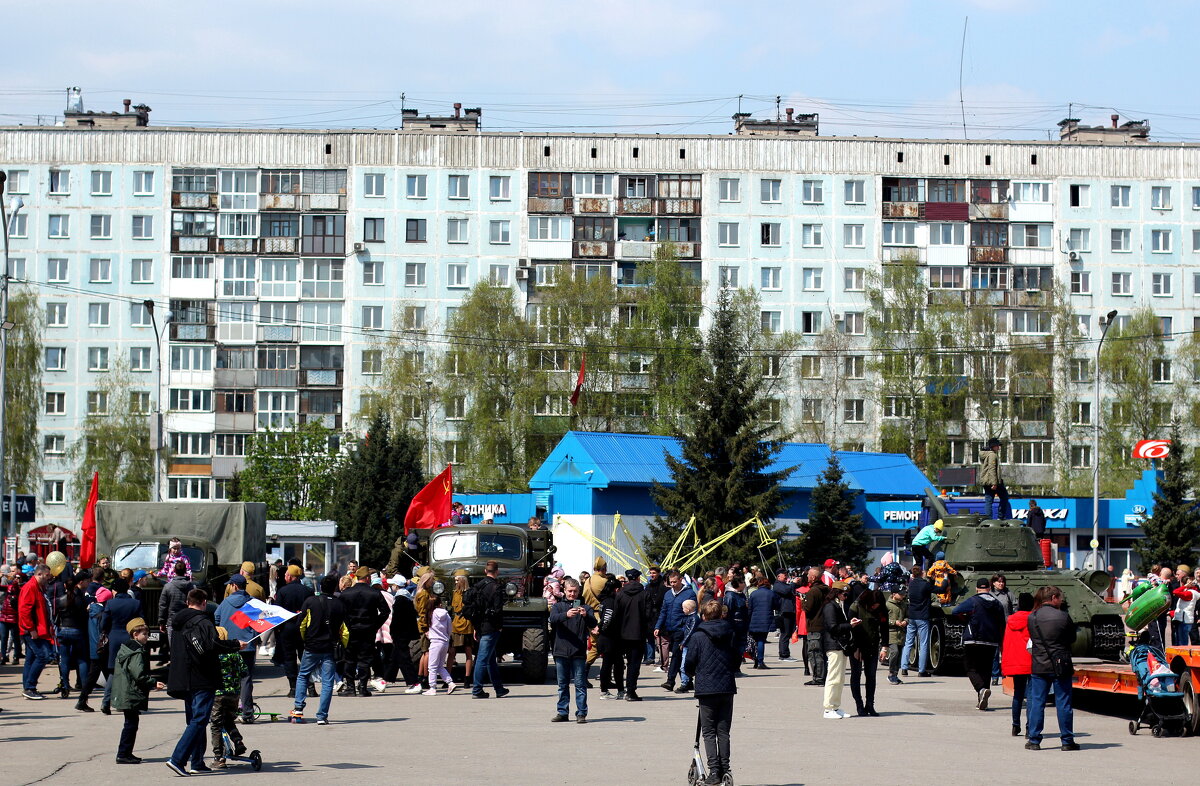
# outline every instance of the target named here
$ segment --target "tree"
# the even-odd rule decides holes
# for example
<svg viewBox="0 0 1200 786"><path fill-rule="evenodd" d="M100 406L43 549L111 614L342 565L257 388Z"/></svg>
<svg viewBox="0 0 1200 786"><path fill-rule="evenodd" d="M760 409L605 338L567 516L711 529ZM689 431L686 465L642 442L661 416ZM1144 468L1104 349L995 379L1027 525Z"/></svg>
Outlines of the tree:
<svg viewBox="0 0 1200 786"><path fill-rule="evenodd" d="M686 429L676 433L682 444L681 460L667 453L666 460L674 485L653 484L652 499L666 514L654 517L644 543L647 553L662 558L694 515L699 540L704 543L757 515L767 524L787 506L780 485L792 469L767 471L783 444L772 436L776 427L764 420L764 403L755 381L761 369L747 333L738 329L737 311L729 293L722 292L704 345L703 360L706 373L696 390L692 411L687 415ZM758 530L747 527L721 549L719 560L757 561ZM771 531L777 537L784 532L781 526Z"/></svg>
<svg viewBox="0 0 1200 786"><path fill-rule="evenodd" d="M1196 547L1200 544L1200 510L1196 503L1193 471L1185 456L1186 448L1181 437L1179 425L1174 423L1170 433L1171 444L1169 454L1163 461L1162 476L1154 494L1154 514L1141 524L1145 537L1134 542L1134 549L1142 561L1143 568L1155 563L1170 566L1182 564L1195 565Z"/></svg>
<svg viewBox="0 0 1200 786"><path fill-rule="evenodd" d="M408 430L393 428L390 417L381 411L371 419L366 435L349 451L340 470L328 510L332 518L337 521L339 538L360 543L360 556L363 564L381 568L386 564L394 541L403 531L403 520L412 498L424 485L422 465L423 444Z"/></svg>
<svg viewBox="0 0 1200 786"><path fill-rule="evenodd" d="M799 550L804 564L817 565L830 558L861 569L866 564L870 549L861 514L853 513L854 496L844 478L844 471L835 453L831 454L827 468L819 477L812 493L809 521L803 529Z"/></svg>
<svg viewBox="0 0 1200 786"><path fill-rule="evenodd" d="M150 446L150 394L146 391L131 390L132 381L125 365L119 361L101 380L98 389L88 392L89 413L83 421L78 438L66 450L66 459L75 468L69 484L71 497L79 503L81 509L87 500L94 471L99 473L101 499L120 501L149 501L153 482L154 452Z"/></svg>
<svg viewBox="0 0 1200 786"><path fill-rule="evenodd" d="M42 345L42 314L37 296L23 286L13 285L10 290L9 319L15 325L9 332L6 365L5 434L5 485L16 485L20 492L35 493L38 485L42 447L39 443L37 422L42 399L43 350Z"/></svg>
<svg viewBox="0 0 1200 786"><path fill-rule="evenodd" d="M244 469L236 475L236 500L266 503L268 519L309 521L329 518L332 497L337 486L343 457L339 449L340 435L315 420L288 431L269 431L257 434L248 449Z"/></svg>

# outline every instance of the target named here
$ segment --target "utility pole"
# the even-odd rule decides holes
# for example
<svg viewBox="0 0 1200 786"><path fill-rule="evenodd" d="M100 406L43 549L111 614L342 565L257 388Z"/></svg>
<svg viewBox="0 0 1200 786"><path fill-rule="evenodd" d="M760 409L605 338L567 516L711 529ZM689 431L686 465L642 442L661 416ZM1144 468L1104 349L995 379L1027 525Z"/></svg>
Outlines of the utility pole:
<svg viewBox="0 0 1200 786"><path fill-rule="evenodd" d="M1100 570L1099 549L1099 483L1100 471L1099 466L1101 410L1101 395L1100 366L1101 350L1108 331L1118 312L1114 308L1099 320L1102 334L1096 350L1096 365L1094 371L1094 401L1095 411L1093 415L1094 424L1092 461L1093 465L1093 530L1091 542L1091 569Z"/></svg>
<svg viewBox="0 0 1200 786"><path fill-rule="evenodd" d="M0 220L3 224L3 271L0 277L0 494L4 487L6 464L6 405L7 393L6 382L8 334L14 326L9 320L9 290L10 286L9 227L10 216L5 208L4 197L7 174L0 170ZM23 206L23 201L18 198L13 201L12 217L16 215ZM0 547L6 534L2 517L0 517Z"/></svg>

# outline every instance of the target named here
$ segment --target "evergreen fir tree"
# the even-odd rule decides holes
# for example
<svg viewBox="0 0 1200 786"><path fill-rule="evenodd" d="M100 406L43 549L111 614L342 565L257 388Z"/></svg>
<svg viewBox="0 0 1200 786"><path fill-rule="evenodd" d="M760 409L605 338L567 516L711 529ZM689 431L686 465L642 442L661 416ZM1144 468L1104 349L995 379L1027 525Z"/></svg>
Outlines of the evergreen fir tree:
<svg viewBox="0 0 1200 786"><path fill-rule="evenodd" d="M861 570L865 566L869 552L869 542L863 526L862 516L853 512L854 496L844 478L844 471L835 453L831 454L827 468L819 477L812 493L810 517L800 540L800 550L805 564L820 565L827 559L832 558Z"/></svg>
<svg viewBox="0 0 1200 786"><path fill-rule="evenodd" d="M699 542L704 543L757 514L767 524L787 506L779 483L789 475L790 469L767 471L783 445L774 435L774 426L764 420L764 404L758 392L759 359L752 351L753 335L740 329L737 311L728 294L722 291L703 349L703 363L707 372L698 384L695 405L683 432L675 434L682 442L682 459L665 455L674 485L654 484L651 494L656 504L666 513L649 523L650 535L643 540L649 558L662 559L691 517L695 515ZM757 528L747 527L699 566L703 568L738 560L746 564L761 562L756 548L759 538ZM783 528L774 528L773 535L781 534Z"/></svg>
<svg viewBox="0 0 1200 786"><path fill-rule="evenodd" d="M1134 549L1140 558L1144 569L1155 563L1173 567L1182 564L1193 565L1197 546L1200 541L1200 509L1196 505L1192 469L1185 456L1186 448L1181 439L1178 423L1174 423L1171 430L1171 442L1169 454L1163 461L1163 473L1154 496L1154 511L1152 516L1141 524L1145 537L1135 542Z"/></svg>
<svg viewBox="0 0 1200 786"><path fill-rule="evenodd" d="M337 522L339 538L360 543L360 563L381 570L388 561L394 543L403 533L403 520L413 496L424 486L421 440L405 430L394 430L387 414L380 412L371 419L366 436L350 452L338 478L331 505L332 515Z"/></svg>

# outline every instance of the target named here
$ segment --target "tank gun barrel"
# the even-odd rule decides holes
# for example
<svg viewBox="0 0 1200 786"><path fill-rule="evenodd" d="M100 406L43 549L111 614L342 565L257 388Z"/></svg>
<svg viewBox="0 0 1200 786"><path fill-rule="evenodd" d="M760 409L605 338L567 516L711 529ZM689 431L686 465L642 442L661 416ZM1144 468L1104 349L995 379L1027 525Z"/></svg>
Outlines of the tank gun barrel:
<svg viewBox="0 0 1200 786"><path fill-rule="evenodd" d="M932 488L927 486L925 490L926 497L932 510L934 511L936 519L946 519L950 515L941 499Z"/></svg>

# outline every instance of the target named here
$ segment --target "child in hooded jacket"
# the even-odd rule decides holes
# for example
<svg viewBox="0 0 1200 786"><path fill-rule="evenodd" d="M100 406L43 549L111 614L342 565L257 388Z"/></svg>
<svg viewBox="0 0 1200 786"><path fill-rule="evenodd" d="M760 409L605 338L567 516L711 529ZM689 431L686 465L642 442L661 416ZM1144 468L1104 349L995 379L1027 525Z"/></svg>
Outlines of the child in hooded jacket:
<svg viewBox="0 0 1200 786"><path fill-rule="evenodd" d="M1001 667L1003 675L1013 679L1012 719L1012 736L1021 736L1021 715L1026 696L1031 666L1031 654L1028 648L1029 639L1028 618L1034 606L1034 597L1028 593L1021 593L1018 598L1018 611L1008 616L1001 651Z"/></svg>
<svg viewBox="0 0 1200 786"><path fill-rule="evenodd" d="M447 685L447 695L453 693L457 686L452 680L450 672L446 669L446 659L451 637L451 616L441 604L440 596L430 593L429 598L428 636L430 644L428 664L429 672L429 689L422 693L428 696L437 695L438 679Z"/></svg>
<svg viewBox="0 0 1200 786"><path fill-rule="evenodd" d="M133 754L140 718L140 713L148 709L148 696L150 689L164 689L164 684L155 680L150 671L148 649L149 630L143 618L138 617L131 620L126 627L130 638L122 644L117 654L115 668L113 673L112 708L124 712L125 723L120 736L116 758L117 764L139 764L142 760Z"/></svg>

